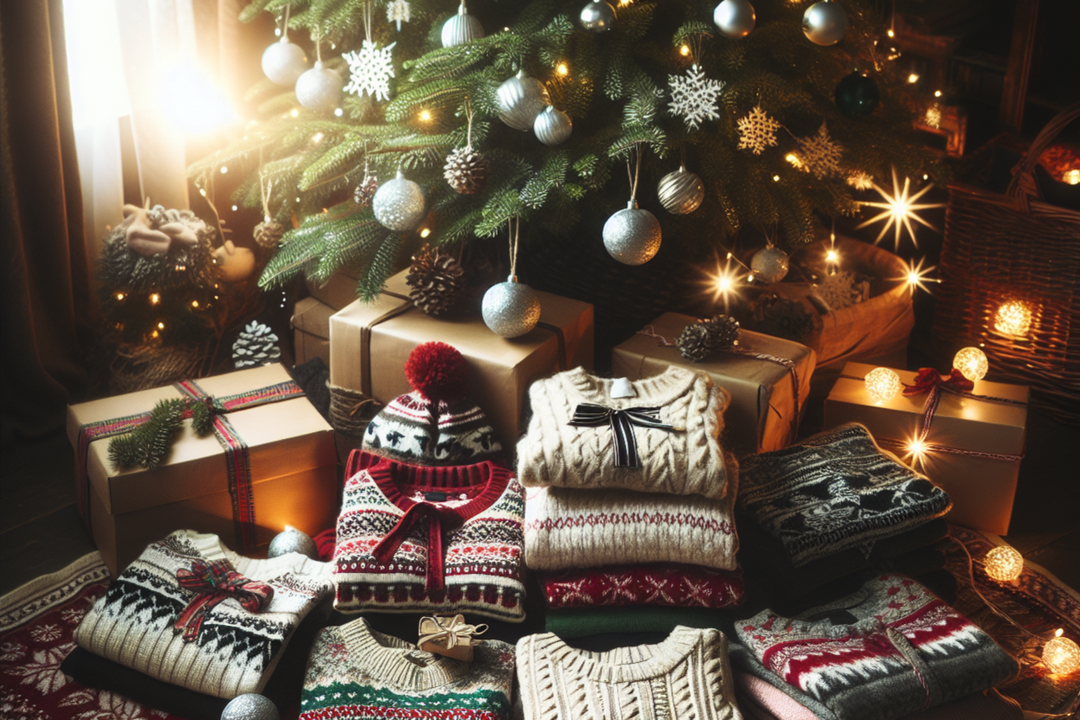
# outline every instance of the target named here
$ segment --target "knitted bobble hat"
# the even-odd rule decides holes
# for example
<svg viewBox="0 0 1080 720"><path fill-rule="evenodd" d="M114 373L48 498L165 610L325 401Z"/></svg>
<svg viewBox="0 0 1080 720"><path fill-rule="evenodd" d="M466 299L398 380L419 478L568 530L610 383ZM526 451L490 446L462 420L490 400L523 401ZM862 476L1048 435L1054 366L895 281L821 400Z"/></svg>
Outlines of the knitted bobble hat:
<svg viewBox="0 0 1080 720"><path fill-rule="evenodd" d="M469 464L487 460L500 461L502 449L484 413L466 398L468 366L460 352L448 344L430 341L415 347L405 365L404 372L414 391L395 398L368 424L363 441L363 450L401 462L422 465L454 465Z"/></svg>

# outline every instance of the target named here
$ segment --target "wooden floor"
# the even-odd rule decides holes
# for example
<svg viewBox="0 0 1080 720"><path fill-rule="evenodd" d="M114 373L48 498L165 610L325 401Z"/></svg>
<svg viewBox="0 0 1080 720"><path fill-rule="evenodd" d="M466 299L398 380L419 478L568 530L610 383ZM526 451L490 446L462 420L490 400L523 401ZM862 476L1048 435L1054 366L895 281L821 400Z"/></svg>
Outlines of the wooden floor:
<svg viewBox="0 0 1080 720"><path fill-rule="evenodd" d="M3 453L0 481L0 569L0 595L42 574L55 571L94 549L74 505L74 464L72 447L61 433L40 441L16 446ZM1006 540L1030 560L1042 566L1074 589L1080 590L1080 428L1062 425L1034 412L1029 417L1027 454L1023 462L1010 532Z"/></svg>

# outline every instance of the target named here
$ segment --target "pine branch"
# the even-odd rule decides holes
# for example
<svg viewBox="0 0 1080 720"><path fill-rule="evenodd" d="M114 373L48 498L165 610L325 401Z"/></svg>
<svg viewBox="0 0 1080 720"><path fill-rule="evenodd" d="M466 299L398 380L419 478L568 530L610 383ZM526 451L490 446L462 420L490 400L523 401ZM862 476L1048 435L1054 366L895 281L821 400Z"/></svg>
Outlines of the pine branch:
<svg viewBox="0 0 1080 720"><path fill-rule="evenodd" d="M108 451L110 461L114 468L124 470L139 467L153 469L161 465L167 457L173 442L181 426L188 403L185 399L159 400L152 411L151 418L130 433L111 439Z"/></svg>
<svg viewBox="0 0 1080 720"><path fill-rule="evenodd" d="M376 298L385 282L394 272L396 258L402 243L402 236L393 232L385 236L377 251L358 282L357 293L362 302L370 302Z"/></svg>

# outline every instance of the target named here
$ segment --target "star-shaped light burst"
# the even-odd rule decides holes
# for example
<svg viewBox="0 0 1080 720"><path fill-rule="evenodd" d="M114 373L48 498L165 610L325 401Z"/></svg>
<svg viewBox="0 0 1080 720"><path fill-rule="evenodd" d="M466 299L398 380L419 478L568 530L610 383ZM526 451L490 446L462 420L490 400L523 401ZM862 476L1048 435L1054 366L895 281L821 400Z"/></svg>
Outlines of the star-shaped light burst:
<svg viewBox="0 0 1080 720"><path fill-rule="evenodd" d="M917 289L921 289L929 293L930 290L925 283L941 283L940 279L932 278L929 277L930 273L936 269L936 266L931 266L924 269L923 266L925 258L920 258L917 264L914 260L908 261L905 274L902 278L894 278L903 281L909 286L912 297Z"/></svg>
<svg viewBox="0 0 1080 720"><path fill-rule="evenodd" d="M933 186L929 184L913 195L909 195L910 179L906 177L901 191L896 169L892 168L893 191L891 195L875 183L871 186L881 195L884 202L859 202L860 205L885 209L884 211L859 225L857 230L883 219L887 219L874 243L876 244L881 241L891 227L895 228L895 249L899 249L902 228L906 229L915 247L918 247L911 221L913 220L936 231L935 227L920 217L915 211L927 209L945 207L939 203L934 204L926 203L919 204L915 202Z"/></svg>
<svg viewBox="0 0 1080 720"><path fill-rule="evenodd" d="M732 298L739 295L739 288L743 278L742 271L750 271L730 253L728 253L726 262L722 267L718 259L716 273L707 273L705 283L713 295L713 302L723 301L725 308L725 313L727 312ZM731 261L733 258L740 267L732 267Z"/></svg>

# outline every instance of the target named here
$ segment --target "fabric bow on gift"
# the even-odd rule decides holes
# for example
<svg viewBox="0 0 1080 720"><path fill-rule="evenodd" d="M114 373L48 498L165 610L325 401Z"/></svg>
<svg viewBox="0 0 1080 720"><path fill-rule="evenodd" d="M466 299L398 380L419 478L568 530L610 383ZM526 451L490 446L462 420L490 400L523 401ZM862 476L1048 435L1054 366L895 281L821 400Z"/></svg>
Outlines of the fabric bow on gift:
<svg viewBox="0 0 1080 720"><path fill-rule="evenodd" d="M235 571L227 560L208 562L201 560L194 560L190 569L180 568L175 574L180 587L196 593L181 613L174 626L174 631L183 632L183 640L187 642L197 639L202 624L209 611L222 602L230 598L235 598L243 608L253 613L261 612L269 605L274 593L273 588L264 583L248 579Z"/></svg>
<svg viewBox="0 0 1080 720"><path fill-rule="evenodd" d="M372 552L375 559L382 565L387 565L393 559L394 555L416 525L425 519L429 520L429 532L427 572L425 588L429 592L445 589L443 539L442 534L444 527L451 529L461 525L463 521L461 515L452 508L425 502L419 502L409 507L394 527L375 547Z"/></svg>
<svg viewBox="0 0 1080 720"><path fill-rule="evenodd" d="M476 636L483 634L488 628L487 624L475 625L465 624L462 614L451 616L427 616L420 619L418 647L422 650L469 662L473 659L474 647L477 642Z"/></svg>
<svg viewBox="0 0 1080 720"><path fill-rule="evenodd" d="M671 431L677 429L661 422L659 417L660 407L636 407L618 410L592 403L581 403L577 407L569 424L575 426L598 427L608 423L611 427L615 448L615 467L640 468L641 462L638 453L634 426L659 429Z"/></svg>
<svg viewBox="0 0 1080 720"><path fill-rule="evenodd" d="M974 387L974 382L964 377L960 370L953 368L949 376L943 376L935 368L923 368L918 372L913 385L905 385L903 396L914 396L930 392L936 389L963 393L972 391Z"/></svg>

